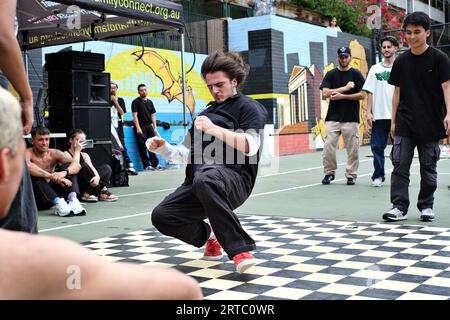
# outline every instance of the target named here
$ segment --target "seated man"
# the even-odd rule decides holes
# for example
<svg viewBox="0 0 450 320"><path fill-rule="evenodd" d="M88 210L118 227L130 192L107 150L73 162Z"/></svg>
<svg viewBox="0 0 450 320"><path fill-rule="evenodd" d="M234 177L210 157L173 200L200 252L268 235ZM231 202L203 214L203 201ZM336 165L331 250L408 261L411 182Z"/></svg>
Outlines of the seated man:
<svg viewBox="0 0 450 320"><path fill-rule="evenodd" d="M103 258L95 255L85 248L71 241L61 238L38 235L32 235L22 232L0 229L0 300L11 299L142 299L150 300L159 299L201 299L202 295L199 285L191 278L174 269L136 265L128 263L110 262ZM22 129L19 104L15 98L5 90L0 89L0 125L1 130L0 139L0 219L4 218L18 189L23 171L23 161L25 146L22 136Z"/></svg>
<svg viewBox="0 0 450 320"><path fill-rule="evenodd" d="M81 200L86 202L109 201L117 201L118 197L110 192L107 188L111 175L112 171L111 167L107 164L102 164L95 167L92 162L89 154L82 151L79 158L79 162L81 169L77 172L72 172L78 176L79 188L82 195ZM63 153L72 159L76 153L79 144L84 148L84 144L86 140L86 134L80 129L73 129L69 134L69 144L70 148Z"/></svg>
<svg viewBox="0 0 450 320"><path fill-rule="evenodd" d="M55 214L64 217L76 215L85 215L86 211L82 206L76 196L80 194L76 175L72 175L80 170L79 159L82 146L78 145L73 159L67 156L60 150L49 148L50 132L47 128L41 127L32 130L31 134L32 138L31 142L33 146L27 149L25 154L32 181L36 203L39 210L44 210L55 206ZM65 167L63 171L55 171L58 165Z"/></svg>

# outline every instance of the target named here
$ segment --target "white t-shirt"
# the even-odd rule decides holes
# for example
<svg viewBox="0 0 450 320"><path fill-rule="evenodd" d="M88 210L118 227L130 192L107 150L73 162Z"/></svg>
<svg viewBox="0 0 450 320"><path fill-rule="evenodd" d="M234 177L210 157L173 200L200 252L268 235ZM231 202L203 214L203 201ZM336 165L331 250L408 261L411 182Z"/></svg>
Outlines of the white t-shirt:
<svg viewBox="0 0 450 320"><path fill-rule="evenodd" d="M115 106L114 105L110 107L111 119L111 124L113 128L117 129L118 127L118 123L120 120L119 115L118 117L118 112Z"/></svg>
<svg viewBox="0 0 450 320"><path fill-rule="evenodd" d="M395 87L389 84L388 83L392 67L388 67L384 66L382 62L380 62L371 67L363 88L363 90L368 92L372 94L372 113L374 117L374 120L391 119L392 117L392 99Z"/></svg>

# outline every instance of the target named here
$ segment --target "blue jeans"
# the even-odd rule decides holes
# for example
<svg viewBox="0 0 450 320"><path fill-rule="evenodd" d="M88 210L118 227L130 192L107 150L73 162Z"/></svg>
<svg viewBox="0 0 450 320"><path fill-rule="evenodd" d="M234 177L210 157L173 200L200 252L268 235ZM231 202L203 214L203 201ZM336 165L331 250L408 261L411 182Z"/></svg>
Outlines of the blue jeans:
<svg viewBox="0 0 450 320"><path fill-rule="evenodd" d="M374 162L373 160L374 168L374 172L372 176L372 181L378 178L382 178L383 182L385 179L385 172L384 168L385 162L385 158L384 151L387 145L387 142L390 131L391 125L391 120L377 120L373 123L371 139L371 147L374 157Z"/></svg>

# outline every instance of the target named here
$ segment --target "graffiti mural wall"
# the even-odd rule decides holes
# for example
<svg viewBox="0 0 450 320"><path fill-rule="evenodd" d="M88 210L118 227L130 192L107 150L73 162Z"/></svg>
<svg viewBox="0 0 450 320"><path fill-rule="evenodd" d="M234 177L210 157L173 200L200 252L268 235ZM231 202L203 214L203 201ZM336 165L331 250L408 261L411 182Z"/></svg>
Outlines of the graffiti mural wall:
<svg viewBox="0 0 450 320"><path fill-rule="evenodd" d="M137 86L141 83L146 84L148 88L148 96L153 102L157 111L157 119L168 123L173 126L183 125L183 114L180 52L150 48L145 48L115 43L98 41L85 43L85 51L105 54L105 71L110 73L111 80L117 82L119 87L118 95L125 100L127 111L124 120L132 120L131 103L137 96ZM195 65L186 77L187 89L187 122L192 124L192 118L206 107L206 105L212 98L201 76L200 67L206 56L197 53ZM43 65L45 61L45 54L57 52L62 49L67 48L67 45L43 48ZM185 53L185 69L190 70L193 57L191 53ZM83 51L83 43L69 45L74 50Z"/></svg>
<svg viewBox="0 0 450 320"><path fill-rule="evenodd" d="M243 88L244 93L261 102L269 111L269 118L265 130L264 155L282 155L314 151L323 147L325 134L324 119L328 109L328 101L323 99L319 88L325 74L336 66L337 61L336 52L339 47L350 46L353 56L352 66L360 70L364 76L368 73L369 66L373 65L370 39L340 32L323 27L273 15L265 15L228 21L228 50L241 52L251 68L247 81ZM125 99L127 110L124 120L132 121L131 108L131 101L137 97L137 85L143 83L147 85L149 94L157 109L157 119L168 123L175 128L182 128L183 118L183 109L181 93L181 73L180 52L98 41L85 43L84 50L105 54L106 71L119 86L119 95ZM187 123L191 123L194 116L204 109L212 98L202 79L200 72L201 65L206 56L197 53L195 65L187 76ZM361 120L361 143L367 143L370 139L370 133ZM68 46L56 46L43 49L43 61L46 53L58 52ZM189 70L194 60L192 53L185 53L185 69ZM183 135L165 136L173 143L179 142ZM83 43L71 45L72 50L83 51ZM364 119L364 101L361 105L360 119Z"/></svg>
<svg viewBox="0 0 450 320"><path fill-rule="evenodd" d="M270 122L272 126L267 126L266 130L272 131L269 136L274 140L272 154L283 155L317 150L323 147L325 132L324 120L328 107L328 101L323 99L319 88L325 73L334 68L337 62L337 49L345 45L351 48L353 57L352 66L362 72L365 77L371 64L371 46L370 39L340 32L320 26L271 15L232 20L229 23L229 50L240 51L246 56L251 67L251 71L244 92L264 104L268 110L271 117ZM362 143L367 143L369 134L364 121L360 121ZM361 120L364 112L364 102L362 102L360 116Z"/></svg>

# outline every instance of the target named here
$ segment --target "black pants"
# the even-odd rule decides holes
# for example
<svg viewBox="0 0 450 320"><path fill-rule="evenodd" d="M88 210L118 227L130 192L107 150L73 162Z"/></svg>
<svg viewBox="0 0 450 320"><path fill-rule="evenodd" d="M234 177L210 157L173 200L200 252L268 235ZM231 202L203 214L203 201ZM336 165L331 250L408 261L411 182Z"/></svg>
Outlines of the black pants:
<svg viewBox="0 0 450 320"><path fill-rule="evenodd" d="M150 166L150 163L153 168L156 168L160 162L156 156L154 152L148 152L147 148L145 144L146 140L155 136L154 132L153 127L150 123L139 123L142 131L142 135L138 135L136 132L136 137L141 159L144 167L144 169Z"/></svg>
<svg viewBox="0 0 450 320"><path fill-rule="evenodd" d="M192 184L180 186L176 191L165 198L152 212L152 223L163 234L177 238L196 247L202 247L210 236L210 229L204 219L208 218L216 237L230 259L238 253L255 250L255 241L245 232L233 210L242 205L251 193L252 185L251 178L226 167L212 167L196 172L195 177Z"/></svg>
<svg viewBox="0 0 450 320"><path fill-rule="evenodd" d="M123 125L121 121L119 121L117 129L117 134L118 132L119 139L123 147L122 153L127 169L130 168L130 165L132 162L128 154L126 146L125 146Z"/></svg>
<svg viewBox="0 0 450 320"><path fill-rule="evenodd" d="M67 198L68 193L74 192L78 195L80 194L78 184L78 180L76 175L69 178L72 183L72 187L64 187L51 181L47 182L44 178L35 177L31 177L34 191L37 208L40 210L50 209L54 205L52 201L57 197L62 197Z"/></svg>
<svg viewBox="0 0 450 320"><path fill-rule="evenodd" d="M24 170L21 182L15 198L12 203L9 211L6 217L0 220L0 228L11 230L28 232L31 233L38 233L37 229L38 213L34 196L31 179L26 162L24 160Z"/></svg>
<svg viewBox="0 0 450 320"><path fill-rule="evenodd" d="M81 169L77 175L78 179L78 183L81 194L86 193L93 195L98 196L103 188L109 184L110 176L111 178L112 171L111 167L107 164L99 165L96 169L100 177L99 184L95 187L90 186L90 181L95 175L87 163L82 163Z"/></svg>
<svg viewBox="0 0 450 320"><path fill-rule="evenodd" d="M394 168L391 177L391 201L392 205L405 213L407 213L410 202L408 189L410 180L410 168L414 154L414 148L417 146L420 165L420 173L421 177L420 190L418 197L417 208L420 210L427 208L433 208L434 197L434 193L437 187L437 173L436 169L440 154L439 141L425 142L421 142L409 137L399 136L395 136L391 153L391 158Z"/></svg>

